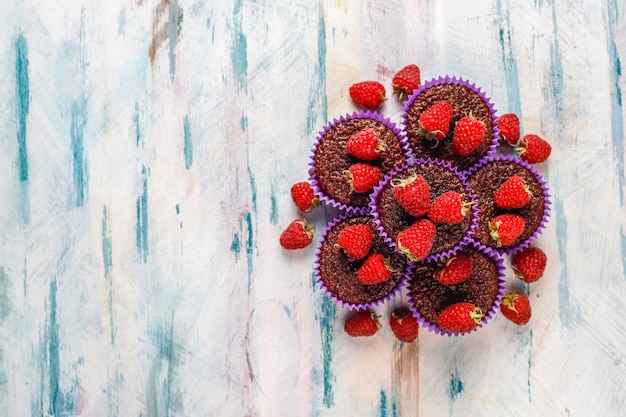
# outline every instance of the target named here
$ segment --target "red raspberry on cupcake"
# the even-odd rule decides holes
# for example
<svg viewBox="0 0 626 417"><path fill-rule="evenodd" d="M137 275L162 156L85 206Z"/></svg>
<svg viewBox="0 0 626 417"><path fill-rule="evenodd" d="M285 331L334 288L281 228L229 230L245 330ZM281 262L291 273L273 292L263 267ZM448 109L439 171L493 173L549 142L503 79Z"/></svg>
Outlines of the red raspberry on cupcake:
<svg viewBox="0 0 626 417"><path fill-rule="evenodd" d="M417 175L413 175L407 178L395 178L390 181L393 188L393 194L397 201L405 210L409 214L415 217L419 217L428 213L430 206L430 188L423 176Z"/></svg>
<svg viewBox="0 0 626 417"><path fill-rule="evenodd" d="M490 232L492 238L498 247L503 246L509 246L513 244L522 233L525 227L525 221L522 216L515 214L503 214L492 219L489 224Z"/></svg>
<svg viewBox="0 0 626 417"><path fill-rule="evenodd" d="M453 110L451 105L446 101L439 101L424 111L418 120L419 129L418 133L425 136L430 140L441 140L445 138L449 131L451 122L453 115Z"/></svg>
<svg viewBox="0 0 626 417"><path fill-rule="evenodd" d="M448 191L437 197L432 203L428 215L431 220L437 223L454 224L461 223L469 211L472 204L471 202L463 201L463 195L453 191Z"/></svg>
<svg viewBox="0 0 626 417"><path fill-rule="evenodd" d="M480 308L469 302L458 302L448 307L441 312L438 317L438 325L442 330L451 332L466 333L475 329L478 325L484 316Z"/></svg>
<svg viewBox="0 0 626 417"><path fill-rule="evenodd" d="M532 194L523 178L516 175L507 179L497 190L494 195L494 203L499 207L503 209L517 209L526 206L530 201Z"/></svg>
<svg viewBox="0 0 626 417"><path fill-rule="evenodd" d="M436 270L434 276L437 281L444 285L456 285L466 281L472 275L472 263L471 259L462 253L459 253L454 256L444 261L439 263L439 269Z"/></svg>
<svg viewBox="0 0 626 417"><path fill-rule="evenodd" d="M399 251L407 256L412 261L418 260L419 261L424 260L430 251L436 234L436 228L434 224L427 219L419 219L398 234L396 240L396 245Z"/></svg>
<svg viewBox="0 0 626 417"><path fill-rule="evenodd" d="M455 153L463 157L469 156L473 152L480 146L486 133L486 127L484 123L470 115L471 116L464 116L456 123L452 140Z"/></svg>
<svg viewBox="0 0 626 417"><path fill-rule="evenodd" d="M389 279L394 271L389 262L381 253L371 253L364 261L357 271L357 277L360 283L367 285L373 285L385 282Z"/></svg>
<svg viewBox="0 0 626 417"><path fill-rule="evenodd" d="M346 146L346 151L351 155L363 161L373 161L379 158L380 154L388 147L373 128L366 128L352 135L348 140Z"/></svg>
<svg viewBox="0 0 626 417"><path fill-rule="evenodd" d="M347 256L354 260L359 260L365 258L370 251L373 241L373 233L371 229L367 224L360 223L344 227L338 235L337 245L343 249Z"/></svg>
<svg viewBox="0 0 626 417"><path fill-rule="evenodd" d="M345 177L353 191L359 193L369 193L374 187L382 178L382 170L376 166L365 163L356 163L351 165L348 170L344 172Z"/></svg>

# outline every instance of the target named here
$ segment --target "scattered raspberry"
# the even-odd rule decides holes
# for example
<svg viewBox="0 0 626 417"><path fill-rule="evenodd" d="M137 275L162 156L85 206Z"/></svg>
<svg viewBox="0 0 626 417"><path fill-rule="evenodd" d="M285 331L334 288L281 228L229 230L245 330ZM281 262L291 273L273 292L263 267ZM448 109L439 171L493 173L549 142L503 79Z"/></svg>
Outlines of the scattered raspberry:
<svg viewBox="0 0 626 417"><path fill-rule="evenodd" d="M428 215L431 220L437 223L456 224L463 221L473 203L462 200L465 196L453 191L449 191L442 194L436 198L432 203Z"/></svg>
<svg viewBox="0 0 626 417"><path fill-rule="evenodd" d="M494 203L499 207L503 209L516 209L521 208L530 202L532 195L525 181L520 176L512 176L505 181L494 194Z"/></svg>
<svg viewBox="0 0 626 417"><path fill-rule="evenodd" d="M445 138L449 132L451 122L453 114L453 109L449 102L443 101L439 101L423 112L418 121L419 127L419 134L426 136L430 140L441 140Z"/></svg>
<svg viewBox="0 0 626 417"><path fill-rule="evenodd" d="M397 308L390 314L390 326L392 331L399 341L406 343L411 343L417 338L419 329L419 324L417 320L407 308Z"/></svg>
<svg viewBox="0 0 626 417"><path fill-rule="evenodd" d="M398 234L396 240L396 245L399 251L407 256L412 261L418 260L419 261L423 260L429 253L435 238L436 228L432 222L426 219L419 219Z"/></svg>
<svg viewBox="0 0 626 417"><path fill-rule="evenodd" d="M364 81L352 85L349 89L350 96L355 103L364 108L372 110L379 108L386 99L385 95L386 91L383 85L376 81Z"/></svg>
<svg viewBox="0 0 626 417"><path fill-rule="evenodd" d="M512 245L525 229L525 221L522 216L515 214L503 214L492 219L489 224L490 232L492 239L496 242L497 246L508 246Z"/></svg>
<svg viewBox="0 0 626 417"><path fill-rule="evenodd" d="M370 192L373 188L382 178L382 172L380 168L366 163L354 163L348 170L344 172L346 179L349 183L352 191L359 193L365 193Z"/></svg>
<svg viewBox="0 0 626 417"><path fill-rule="evenodd" d="M443 330L451 332L465 333L474 330L478 325L484 316L480 308L469 302L459 302L448 307L441 312L438 317L438 326Z"/></svg>
<svg viewBox="0 0 626 417"><path fill-rule="evenodd" d="M348 140L346 145L346 149L349 154L363 161L371 161L376 160L387 147L386 143L380 139L378 134L373 128L366 128L352 135Z"/></svg>
<svg viewBox="0 0 626 417"><path fill-rule="evenodd" d="M382 283L388 281L393 271L388 259L387 260L381 253L373 253L367 257L357 271L357 277L360 282L365 285L372 285Z"/></svg>
<svg viewBox="0 0 626 417"><path fill-rule="evenodd" d="M421 81L420 70L418 66L414 64L409 64L395 74L392 80L393 90L394 94L398 93L398 97L401 101L406 96L408 96L418 89Z"/></svg>
<svg viewBox="0 0 626 417"><path fill-rule="evenodd" d="M314 226L308 226L305 219L296 219L281 233L279 241L281 246L286 249L290 250L303 248L309 245L312 241L314 233Z"/></svg>
<svg viewBox="0 0 626 417"><path fill-rule="evenodd" d="M543 276L547 261L547 257L543 250L537 247L530 247L519 252L514 255L511 262L513 271L518 278L527 283L535 282L536 281Z"/></svg>
<svg viewBox="0 0 626 417"><path fill-rule="evenodd" d="M549 143L539 136L534 134L528 134L521 139L519 147L514 149L519 153L521 159L531 164L544 162L551 155L551 146Z"/></svg>
<svg viewBox="0 0 626 417"><path fill-rule="evenodd" d="M484 123L470 115L463 117L456 123L452 140L454 152L461 156L465 157L469 155L479 147L482 142L486 132L486 128Z"/></svg>
<svg viewBox="0 0 626 417"><path fill-rule="evenodd" d="M497 123L498 127L500 131L500 137L507 143L513 146L515 146L519 140L520 136L520 122L518 116L512 113L508 113L503 115L498 118Z"/></svg>
<svg viewBox="0 0 626 417"><path fill-rule="evenodd" d="M313 189L308 182L304 181L293 184L290 190L292 199L297 207L302 211L306 213L311 212L313 208L317 207L319 204L319 200L314 194Z"/></svg>
<svg viewBox="0 0 626 417"><path fill-rule="evenodd" d="M359 260L365 258L371 249L373 238L373 233L371 228L365 224L355 224L343 228L340 232L339 231L337 245L343 249L347 256L354 260Z"/></svg>
<svg viewBox="0 0 626 417"><path fill-rule="evenodd" d="M437 281L444 285L454 285L459 284L467 280L471 276L472 270L472 260L463 253L459 253L439 265L441 267L435 272L434 276Z"/></svg>
<svg viewBox="0 0 626 417"><path fill-rule="evenodd" d="M428 213L430 206L430 188L426 180L421 175L413 175L405 179L392 179L391 184L393 187L393 194L395 198L408 214L418 217Z"/></svg>
<svg viewBox="0 0 626 417"><path fill-rule="evenodd" d="M381 327L379 320L380 316L375 314L375 312L368 310L360 310L347 319L344 325L344 329L347 334L353 337L368 336L374 335Z"/></svg>
<svg viewBox="0 0 626 417"><path fill-rule="evenodd" d="M530 320L531 314L531 306L528 297L524 294L518 291L507 294L504 297L500 308L503 315L509 320L518 325L524 325Z"/></svg>

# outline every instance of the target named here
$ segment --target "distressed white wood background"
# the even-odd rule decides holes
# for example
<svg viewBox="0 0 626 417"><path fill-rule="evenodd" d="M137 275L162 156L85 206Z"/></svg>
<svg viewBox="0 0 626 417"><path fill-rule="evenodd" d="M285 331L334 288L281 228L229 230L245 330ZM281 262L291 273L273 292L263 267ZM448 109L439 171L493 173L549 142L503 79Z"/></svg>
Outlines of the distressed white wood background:
<svg viewBox="0 0 626 417"><path fill-rule="evenodd" d="M0 416L572 416L626 416L626 185L622 64L626 53L626 4L618 0L592 2L491 0L482 2L374 0L367 1L181 0L69 1L0 0L3 18L0 41ZM517 327L498 315L488 326L466 337L453 339L422 332L417 343L399 345L387 327L370 339L351 340L341 329L348 312L331 304L312 283L313 247L289 254L278 246L278 234L298 214L289 197L290 184L307 178L308 152L317 133L329 119L354 111L347 92L353 82L376 78L389 88L393 72L409 63L419 64L424 80L448 73L474 81L491 97L500 113L514 112L521 116L525 133L540 133L554 145L551 159L540 167L551 187L554 205L551 220L538 243L550 256L545 278L529 287L534 316L526 327ZM321 209L308 216L320 231L335 212ZM399 124L401 105L391 97L381 110ZM509 270L508 285L517 285Z"/></svg>

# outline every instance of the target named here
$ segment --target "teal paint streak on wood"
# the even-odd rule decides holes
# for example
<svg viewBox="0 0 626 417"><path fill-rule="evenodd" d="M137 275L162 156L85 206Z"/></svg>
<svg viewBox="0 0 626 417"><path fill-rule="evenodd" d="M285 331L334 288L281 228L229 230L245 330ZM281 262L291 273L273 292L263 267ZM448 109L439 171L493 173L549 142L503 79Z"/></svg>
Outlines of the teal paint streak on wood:
<svg viewBox="0 0 626 417"><path fill-rule="evenodd" d="M321 342L321 369L314 367L314 389L321 385L323 407L332 408L334 404L334 394L333 385L336 379L332 368L333 356L332 346L334 341L335 323L337 319L337 307L322 291L317 291L315 299L315 319L319 322ZM326 28L323 5L319 4L317 15L317 61L315 71L318 76L312 80L309 90L309 102L305 127L306 140L311 140L313 135L317 133L320 118L326 123L328 116L326 89ZM318 289L314 274L311 288Z"/></svg>
<svg viewBox="0 0 626 417"><path fill-rule="evenodd" d="M47 344L47 363L41 365L41 372L48 375L48 414L52 416L60 416L61 408L60 375L59 336L57 318L57 285L56 276L50 281L48 302L47 323L44 342Z"/></svg>
<svg viewBox="0 0 626 417"><path fill-rule="evenodd" d="M619 82L622 73L619 52L615 40L615 36L617 25L618 7L615 1L607 1L607 7L606 24L608 35L608 48L610 64L611 109L611 119L613 150L617 164L616 171L619 187L619 199L621 207L625 205L626 181L624 172L625 164L624 131L624 126L622 102L622 94ZM626 254L626 231L623 225L621 232L621 242L622 254ZM626 255L622 256L622 271L626 273Z"/></svg>
<svg viewBox="0 0 626 417"><path fill-rule="evenodd" d="M14 45L16 55L15 60L16 103L17 111L17 130L18 152L18 169L20 181L27 181L29 177L28 157L26 137L27 139L27 121L29 112L30 100L29 66L28 53L28 43L24 36L20 33L17 38Z"/></svg>
<svg viewBox="0 0 626 417"><path fill-rule="evenodd" d="M333 356L332 346L334 338L335 324L337 318L336 311L336 305L324 294L318 291L317 296L315 319L319 323L321 339L322 365L321 374L318 372L318 380L313 382L322 385L322 403L327 408L331 408L334 404L334 396L333 385L335 378L332 368ZM318 287L313 274L313 289Z"/></svg>
<svg viewBox="0 0 626 417"><path fill-rule="evenodd" d="M569 291L570 287L569 280L569 273L567 261L567 246L566 248L568 224L564 214L565 212L562 199L558 193L553 198L555 219L558 239L557 244L561 268L561 272L558 285L559 303L559 316L562 324L567 328L571 328L576 324L582 324L582 318L579 316L577 308L571 304ZM558 141L562 123L563 118L563 99L562 95L563 87L563 77L562 54L559 44L558 36L559 32L556 10L556 5L552 4L552 9L553 31L553 41L550 47L550 80L548 92L546 100L554 103L555 120L558 121L553 133L554 139Z"/></svg>
<svg viewBox="0 0 626 417"><path fill-rule="evenodd" d="M464 389L463 383L459 377L458 370L455 366L454 372L450 373L450 379L448 388L449 406L449 413L452 417L453 413L453 409L454 403L457 397L463 393Z"/></svg>
<svg viewBox="0 0 626 417"><path fill-rule="evenodd" d="M15 88L16 94L15 98L16 104L17 134L18 153L17 160L18 175L20 183L20 208L23 224L30 224L30 200L28 183L29 173L29 167L27 143L27 124L30 107L30 87L29 72L28 43L24 36L20 33L16 39L14 44L15 54Z"/></svg>
<svg viewBox="0 0 626 417"><path fill-rule="evenodd" d="M569 282L569 271L567 261L567 249L566 245L567 239L567 222L565 218L562 199L557 195L554 199L554 209L557 232L557 245L561 267L561 271L558 284L559 307L559 315L561 323L567 328L571 329L576 325L582 325L584 322L579 313L577 308L571 303L569 291L570 286Z"/></svg>
<svg viewBox="0 0 626 417"><path fill-rule="evenodd" d="M278 206L276 192L274 183L273 180L270 184L270 222L273 226L278 224Z"/></svg>
<svg viewBox="0 0 626 417"><path fill-rule="evenodd" d="M146 262L149 253L148 238L148 223L149 219L148 214L148 178L149 174L146 167L142 166L142 194L137 198L136 205L136 245L139 254L144 263Z"/></svg>
<svg viewBox="0 0 626 417"><path fill-rule="evenodd" d="M381 417L387 417L388 410L387 397L387 396L384 390L381 390L380 393L379 407L378 414Z"/></svg>
<svg viewBox="0 0 626 417"><path fill-rule="evenodd" d="M235 260L238 261L240 256L241 248L241 241L238 233L233 233L233 238L231 242L230 250L235 256Z"/></svg>
<svg viewBox="0 0 626 417"><path fill-rule="evenodd" d="M8 275L5 270L4 267L0 266L0 323L6 320L10 313L12 309L12 302L10 296L9 296L12 285Z"/></svg>
<svg viewBox="0 0 626 417"><path fill-rule="evenodd" d="M184 150L185 166L188 171L193 163L193 147L190 126L189 117L190 116L186 115L183 120L184 145Z"/></svg>
<svg viewBox="0 0 626 417"><path fill-rule="evenodd" d="M253 226L251 214L249 212L244 214L244 218L247 231L246 248L247 269L248 277L248 294L250 294L251 290L252 281L253 257L254 241L253 236Z"/></svg>
<svg viewBox="0 0 626 417"><path fill-rule="evenodd" d="M399 417L398 400L398 398L394 396L393 401L391 405L392 407L391 412L392 410L392 417Z"/></svg>
<svg viewBox="0 0 626 417"><path fill-rule="evenodd" d="M247 86L247 73L248 69L247 54L247 39L245 34L242 29L242 18L241 14L242 0L237 0L234 5L233 14L234 19L233 22L234 26L232 35L231 58L233 69L233 74L236 82L241 89L246 90Z"/></svg>
<svg viewBox="0 0 626 417"><path fill-rule="evenodd" d="M156 356L149 374L150 387L147 398L147 412L148 416L160 416L169 417L183 414L184 410L184 406L183 391L178 388L178 369L182 363L182 359L179 346L175 343L174 324L174 316L172 312L172 321L167 329L161 327L157 332L154 340L156 351Z"/></svg>
<svg viewBox="0 0 626 417"><path fill-rule="evenodd" d="M108 215L106 205L103 209L101 238L102 244L102 253L104 268L104 275L107 287L107 298L110 332L110 339L111 345L115 346L115 327L113 313L113 283L111 273L113 265L112 258L112 241Z"/></svg>
<svg viewBox="0 0 626 417"><path fill-rule="evenodd" d="M135 132L134 130L135 136L135 144L138 148L142 140L142 134L140 120L140 112L138 103L135 103L135 108L133 116L133 121Z"/></svg>
<svg viewBox="0 0 626 417"><path fill-rule="evenodd" d="M104 268L104 273L105 277L109 278L111 274L112 264L112 245L110 232L108 215L106 206L103 206L103 212L101 225L102 227L101 237L102 243L102 253Z"/></svg>
<svg viewBox="0 0 626 417"><path fill-rule="evenodd" d="M309 91L309 101L308 112L306 122L306 140L312 140L311 136L315 135L319 126L318 119L320 116L326 122L328 117L326 89L326 30L322 6L320 6L318 14L317 53L317 58L316 73L320 75L314 79Z"/></svg>
<svg viewBox="0 0 626 417"><path fill-rule="evenodd" d="M503 65L507 91L507 109L501 109L501 115L505 113L514 113L522 120L519 81L517 63L515 58L516 54L513 48L513 42L511 38L511 33L510 16L509 11L503 12L502 7L502 0L496 1L496 8L499 18L499 40L502 51Z"/></svg>
<svg viewBox="0 0 626 417"><path fill-rule="evenodd" d="M183 16L183 11L179 6L177 0L171 0L169 3L168 28L169 52L168 56L169 60L170 77L172 81L174 81L176 72L176 48L178 44L182 28Z"/></svg>
<svg viewBox="0 0 626 417"><path fill-rule="evenodd" d="M87 185L86 164L84 153L84 132L87 120L87 106L86 97L82 98L72 103L71 108L71 125L70 129L71 139L72 161L72 168L74 184L74 200L77 207L81 207L84 203L85 197L85 189Z"/></svg>

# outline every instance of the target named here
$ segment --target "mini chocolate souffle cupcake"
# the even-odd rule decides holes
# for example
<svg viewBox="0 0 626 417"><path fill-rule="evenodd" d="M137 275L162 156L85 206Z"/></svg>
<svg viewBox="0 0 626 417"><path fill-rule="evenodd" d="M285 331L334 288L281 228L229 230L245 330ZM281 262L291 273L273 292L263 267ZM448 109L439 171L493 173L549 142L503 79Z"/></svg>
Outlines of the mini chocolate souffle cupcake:
<svg viewBox="0 0 626 417"><path fill-rule="evenodd" d="M491 249L501 254L512 254L529 246L544 229L550 212L550 195L546 183L535 167L515 157L507 156L498 156L491 158L487 158L468 171L466 180L474 195L476 205L479 211L477 225L472 238L478 244ZM502 208L496 202L495 195L505 182L513 177L522 178L528 202L519 208ZM494 219L506 214L523 217L523 229L513 242L506 244L502 244L494 233Z"/></svg>
<svg viewBox="0 0 626 417"><path fill-rule="evenodd" d="M459 174L457 170L448 163L440 160L428 159L420 159L395 170L382 181L376 188L370 203L372 215L382 235L390 246L398 250L396 242L399 233L421 218L430 219L431 215L427 213L422 216L416 217L407 212L394 196L394 182L412 177L417 175L423 177L428 185L430 194L430 200L434 202L439 197L445 193L454 192L459 193L466 208L463 218L460 222L453 224L433 221L436 229L434 241L431 248L424 260L429 261L452 255L465 244L469 242L474 229L477 216L476 209L472 203L473 197L471 190Z"/></svg>
<svg viewBox="0 0 626 417"><path fill-rule="evenodd" d="M453 285L444 285L435 278L435 273L443 266L436 261L417 263L413 265L405 283L407 287L409 306L412 312L425 327L434 332L449 335L461 335L466 333L451 332L441 329L438 324L438 317L442 311L454 304L464 302L470 303L477 307L483 316L476 327L482 327L496 312L505 291L505 269L502 259L489 249L481 248L474 245L467 245L458 253L466 255L471 261L471 275L463 282Z"/></svg>
<svg viewBox="0 0 626 417"><path fill-rule="evenodd" d="M319 134L312 151L310 167L310 182L316 193L322 201L344 210L349 211L361 208L367 208L370 200L371 189L363 192L358 192L353 189L347 176L347 171L355 164L364 164L375 167L379 171L381 178L396 168L406 163L410 154L403 133L393 122L376 112L366 111L343 116L330 122ZM348 152L347 144L351 137L365 129L372 129L380 142L378 148L380 152L379 156L373 160L363 160Z"/></svg>
<svg viewBox="0 0 626 417"><path fill-rule="evenodd" d="M317 249L314 270L316 280L323 291L337 304L355 310L366 309L383 303L398 293L405 276L408 265L407 259L393 250L379 234L378 230L371 216L357 212L353 212L338 217L329 224L324 231ZM361 282L357 275L366 258L355 260L348 256L338 242L340 233L345 229L357 225L366 225L371 229L373 239L368 254L382 254L391 271L389 278L384 282L366 285Z"/></svg>
<svg viewBox="0 0 626 417"><path fill-rule="evenodd" d="M448 161L461 171L466 170L486 156L494 153L498 144L499 137L496 121L496 112L491 102L479 88L462 79L446 76L429 81L422 85L406 102L403 109L402 120L404 130L411 149L417 158L436 158ZM470 116L481 122L486 128L482 140L476 149L467 156L461 156L455 152L452 140L456 123L464 116ZM437 140L430 138L425 134L420 122L420 118L426 110L442 100L451 105L452 114L449 129L444 138Z"/></svg>

